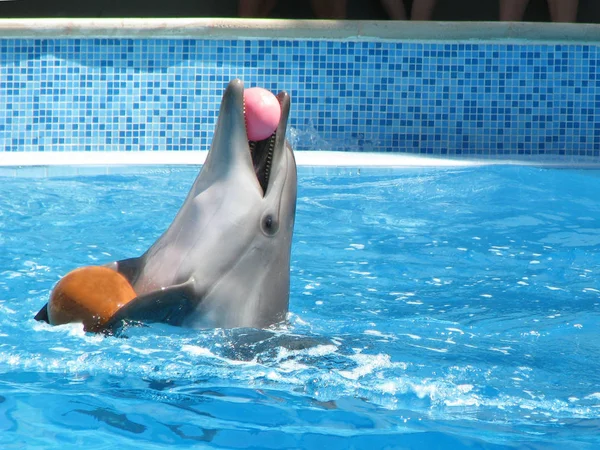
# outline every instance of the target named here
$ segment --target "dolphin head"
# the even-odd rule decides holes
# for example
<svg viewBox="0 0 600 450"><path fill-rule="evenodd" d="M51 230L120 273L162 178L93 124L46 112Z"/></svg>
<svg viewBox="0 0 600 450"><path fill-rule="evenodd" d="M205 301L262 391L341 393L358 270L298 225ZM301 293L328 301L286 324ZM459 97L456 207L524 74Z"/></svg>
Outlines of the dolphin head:
<svg viewBox="0 0 600 450"><path fill-rule="evenodd" d="M281 106L281 116L278 126L273 135L263 141L249 141L247 137L244 98L244 87L241 80L235 79L229 83L223 96L218 119L211 147L202 170L190 192L194 196L215 183L228 178L235 182L244 184L244 188L253 190L270 204L296 203L296 166L292 150L285 138L290 106L290 97L284 90L276 96ZM293 211L290 218L293 226Z"/></svg>

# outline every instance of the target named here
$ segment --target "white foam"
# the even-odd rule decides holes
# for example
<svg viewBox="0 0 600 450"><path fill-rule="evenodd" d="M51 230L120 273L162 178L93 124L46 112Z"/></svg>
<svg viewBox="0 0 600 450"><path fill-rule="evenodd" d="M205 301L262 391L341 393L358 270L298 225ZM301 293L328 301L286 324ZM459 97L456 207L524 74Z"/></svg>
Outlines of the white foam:
<svg viewBox="0 0 600 450"><path fill-rule="evenodd" d="M388 368L392 366L389 355L385 354L370 355L364 354L357 354L350 357L359 364L354 370L344 370L337 372L343 377L352 380L357 380L360 378L372 373L376 369Z"/></svg>

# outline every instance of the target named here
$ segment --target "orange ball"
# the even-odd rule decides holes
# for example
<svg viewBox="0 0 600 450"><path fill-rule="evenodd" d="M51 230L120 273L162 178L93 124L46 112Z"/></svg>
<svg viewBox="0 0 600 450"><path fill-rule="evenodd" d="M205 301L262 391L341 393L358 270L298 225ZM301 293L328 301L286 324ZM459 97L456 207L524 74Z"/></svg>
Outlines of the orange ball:
<svg viewBox="0 0 600 450"><path fill-rule="evenodd" d="M132 286L124 276L110 268L98 266L89 266L76 269L70 272L59 281L52 292L47 308L49 323L55 325L70 323L83 323L85 331L97 332L102 330L107 321L115 314L117 310L137 296Z"/></svg>

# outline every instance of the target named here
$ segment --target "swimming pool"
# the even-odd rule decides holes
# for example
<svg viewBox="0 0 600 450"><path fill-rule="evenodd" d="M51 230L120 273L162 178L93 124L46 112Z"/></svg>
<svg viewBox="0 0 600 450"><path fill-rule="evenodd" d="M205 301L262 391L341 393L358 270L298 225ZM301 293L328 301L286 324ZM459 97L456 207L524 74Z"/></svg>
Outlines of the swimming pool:
<svg viewBox="0 0 600 450"><path fill-rule="evenodd" d="M0 447L159 448L167 444L237 447L304 447L509 448L529 445L547 448L596 448L599 399L598 356L598 227L597 172L503 165L478 167L482 162L597 167L600 159L597 25L424 23L247 21L182 19L68 20L0 20L0 323ZM189 330L157 325L130 329L120 339L86 335L77 326L50 328L31 319L58 278L72 268L139 254L151 244L181 204L197 170L184 165L201 163L211 140L223 88L234 77L273 90L288 89L293 101L289 134L301 167L296 232L294 238L289 325L271 330ZM152 170L106 164L157 164Z"/></svg>
<svg viewBox="0 0 600 450"><path fill-rule="evenodd" d="M127 329L123 338L84 335L80 326L49 327L32 319L59 277L76 266L95 264L142 253L170 223L198 170L184 167L131 168L116 174L35 178L24 176L0 179L0 443L3 448L63 446L139 448L199 444L218 447L291 447L516 448L528 445L549 448L595 448L600 443L596 426L600 404L597 324L600 312L598 172L513 166L387 169L300 168L297 217L292 253L289 325L271 330L190 330L161 325Z"/></svg>

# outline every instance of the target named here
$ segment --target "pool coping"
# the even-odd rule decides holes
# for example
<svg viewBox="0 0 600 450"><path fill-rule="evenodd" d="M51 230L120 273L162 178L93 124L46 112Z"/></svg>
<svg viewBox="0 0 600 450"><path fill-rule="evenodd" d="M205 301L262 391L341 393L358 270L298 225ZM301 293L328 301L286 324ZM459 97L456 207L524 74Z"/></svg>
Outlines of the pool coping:
<svg viewBox="0 0 600 450"><path fill-rule="evenodd" d="M600 42L600 24L543 23L533 22L448 22L333 20L255 19L217 18L75 18L48 18L44 19L0 19L0 39L21 38L91 38L214 39L230 38L241 39L256 38L354 40L406 40L429 41L453 40L458 41L514 41L570 43L577 42Z"/></svg>

